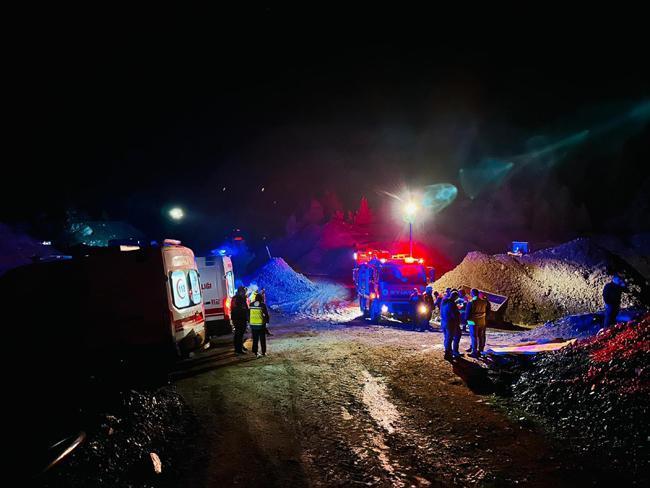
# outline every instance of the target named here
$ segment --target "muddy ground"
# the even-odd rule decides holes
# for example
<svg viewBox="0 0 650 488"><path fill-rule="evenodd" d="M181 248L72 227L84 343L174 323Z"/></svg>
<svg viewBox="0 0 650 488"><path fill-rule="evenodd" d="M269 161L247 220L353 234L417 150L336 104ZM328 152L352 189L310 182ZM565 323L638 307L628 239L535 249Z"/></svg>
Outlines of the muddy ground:
<svg viewBox="0 0 650 488"><path fill-rule="evenodd" d="M503 407L493 393L483 363L465 357L452 364L442 359L441 332L414 332L399 324L372 326L359 319L340 325L276 318L267 358L254 359L251 355L235 358L226 344L217 344L198 367L178 373L176 387L197 414L202 427L192 453L188 452L188 463L184 486L532 486L590 486L609 483L610 474L593 459L583 459L569 447L554 441L534 422ZM488 344L508 342L516 332L490 331ZM464 334L460 348L468 348L469 340Z"/></svg>

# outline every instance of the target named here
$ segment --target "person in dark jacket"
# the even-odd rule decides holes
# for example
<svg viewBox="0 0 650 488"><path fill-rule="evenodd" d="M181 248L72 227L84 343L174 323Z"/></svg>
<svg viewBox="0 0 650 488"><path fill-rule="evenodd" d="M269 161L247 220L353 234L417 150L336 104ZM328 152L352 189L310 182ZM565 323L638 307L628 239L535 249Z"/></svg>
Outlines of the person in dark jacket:
<svg viewBox="0 0 650 488"><path fill-rule="evenodd" d="M626 289L624 281L620 275L616 274L612 277L612 282L606 284L603 290L603 298L605 305L605 313L603 327L606 328L616 323L616 319L620 309L622 294Z"/></svg>
<svg viewBox="0 0 650 488"><path fill-rule="evenodd" d="M461 355L458 350L461 333L460 325L461 323L461 315L456 303L458 296L458 292L452 292L449 298L446 298L441 305L441 326L444 336L444 344L445 350L444 359L450 360L454 357L460 357Z"/></svg>
<svg viewBox="0 0 650 488"><path fill-rule="evenodd" d="M256 357L266 356L266 329L270 319L269 313L262 294L258 293L255 297L255 301L251 303L249 311L250 320L249 321L253 338L252 352L258 356ZM258 342L261 347L261 355L258 351Z"/></svg>
<svg viewBox="0 0 650 488"><path fill-rule="evenodd" d="M467 304L465 310L465 320L469 327L469 332L471 340L471 357L478 358L484 349L486 341L486 332L487 314L490 309L489 301L479 296L479 291L473 288L470 293L471 299Z"/></svg>
<svg viewBox="0 0 650 488"><path fill-rule="evenodd" d="M243 347L243 338L246 328L248 320L249 312L246 296L246 287L240 286L232 300L231 307L231 320L234 332L234 348L236 354L245 354L245 351Z"/></svg>

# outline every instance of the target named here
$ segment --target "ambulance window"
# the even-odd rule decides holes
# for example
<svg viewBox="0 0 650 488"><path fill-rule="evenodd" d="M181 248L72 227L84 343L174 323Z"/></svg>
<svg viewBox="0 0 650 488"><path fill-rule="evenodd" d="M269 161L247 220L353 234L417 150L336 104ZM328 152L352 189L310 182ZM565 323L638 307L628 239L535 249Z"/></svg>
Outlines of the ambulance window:
<svg viewBox="0 0 650 488"><path fill-rule="evenodd" d="M179 309L185 308L190 305L190 299L187 278L185 272L180 270L174 271L170 274L170 284L172 291L174 306Z"/></svg>
<svg viewBox="0 0 650 488"><path fill-rule="evenodd" d="M232 271L228 271L226 274L227 293L231 298L235 296L236 293L234 281L234 274Z"/></svg>
<svg viewBox="0 0 650 488"><path fill-rule="evenodd" d="M188 274L190 286L192 304L197 305L201 303L201 291L198 274L195 270L191 269Z"/></svg>

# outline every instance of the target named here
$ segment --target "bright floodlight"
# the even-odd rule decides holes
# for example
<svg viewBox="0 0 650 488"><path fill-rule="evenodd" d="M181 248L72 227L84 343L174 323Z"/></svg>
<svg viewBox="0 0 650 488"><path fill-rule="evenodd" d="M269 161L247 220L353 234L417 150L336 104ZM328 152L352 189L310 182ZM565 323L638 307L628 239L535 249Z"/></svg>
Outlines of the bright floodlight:
<svg viewBox="0 0 650 488"><path fill-rule="evenodd" d="M169 211L169 213L170 217L175 220L179 220L183 218L184 217L184 213L182 209L177 207L173 208Z"/></svg>
<svg viewBox="0 0 650 488"><path fill-rule="evenodd" d="M410 218L414 217L417 212L418 208L415 202L410 202L406 204L405 209L406 216Z"/></svg>

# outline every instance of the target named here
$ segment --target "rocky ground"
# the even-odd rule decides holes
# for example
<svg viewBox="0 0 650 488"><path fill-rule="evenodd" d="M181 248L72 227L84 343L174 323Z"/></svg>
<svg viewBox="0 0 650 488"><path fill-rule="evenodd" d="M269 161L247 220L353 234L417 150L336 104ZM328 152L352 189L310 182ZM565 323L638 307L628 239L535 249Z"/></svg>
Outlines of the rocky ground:
<svg viewBox="0 0 650 488"><path fill-rule="evenodd" d="M513 399L515 404L541 417L561 436L583 450L591 452L600 451L605 454L610 465L649 482L650 462L650 425L648 421L650 411L650 314L636 320L618 324L590 338L579 341L557 352L536 358L523 372L513 386Z"/></svg>
<svg viewBox="0 0 650 488"><path fill-rule="evenodd" d="M106 392L99 401L84 405L85 414L80 426L85 429L86 441L61 463L33 480L34 485L44 487L154 487L177 486L185 475L187 467L187 447L198 432L197 417L172 385L159 388Z"/></svg>
<svg viewBox="0 0 650 488"><path fill-rule="evenodd" d="M258 359L249 357L216 363L213 368L177 381L176 386L200 419L201 434L194 448L198 454L194 468L181 486L309 486L591 486L611 482L613 473L598 466L597 459L564 448L524 415L511 416L500 407L485 363L464 358L452 364L443 360L440 332L414 332L395 322L373 327L358 319L345 325L320 324L312 321L278 321L273 328L276 335L269 341L269 357ZM490 331L488 343L506 342L514 332ZM461 347L468 347L464 336Z"/></svg>
<svg viewBox="0 0 650 488"><path fill-rule="evenodd" d="M598 312L603 308L602 289L610 279L611 271L622 272L628 281L629 291L623 298L623 307L639 306L643 302L648 303L648 285L644 277L625 261L588 239L577 239L570 242L519 257L504 254L488 255L478 252L470 252L458 266L435 282L434 288L442 292L448 287L454 288L465 285L497 293L508 297L505 319L517 324L538 324L568 315Z"/></svg>
<svg viewBox="0 0 650 488"><path fill-rule="evenodd" d="M417 332L395 321L373 326L359 318L343 323L274 313L268 357L257 359L250 355L234 356L228 337L215 338L213 348L177 366L171 387L123 391L98 412L85 444L38 483L43 486L177 486L181 487L236 486L608 486L615 481L631 486L644 475L624 470L625 463L611 464L606 453L580 444L532 405L544 398L551 370L560 375L566 365L547 360L535 375L529 367L514 374L507 388L486 362L464 357L452 363L443 360L442 336L435 323L429 332ZM517 342L523 332L489 329L487 346ZM570 394L589 389L557 385L560 390ZM162 472L156 475L152 452L161 460ZM643 407L641 402L622 405L624 412ZM514 398L501 397L515 381ZM462 337L461 350L470 344L466 335ZM517 382L523 371L531 377ZM608 379L606 362L600 370Z"/></svg>

